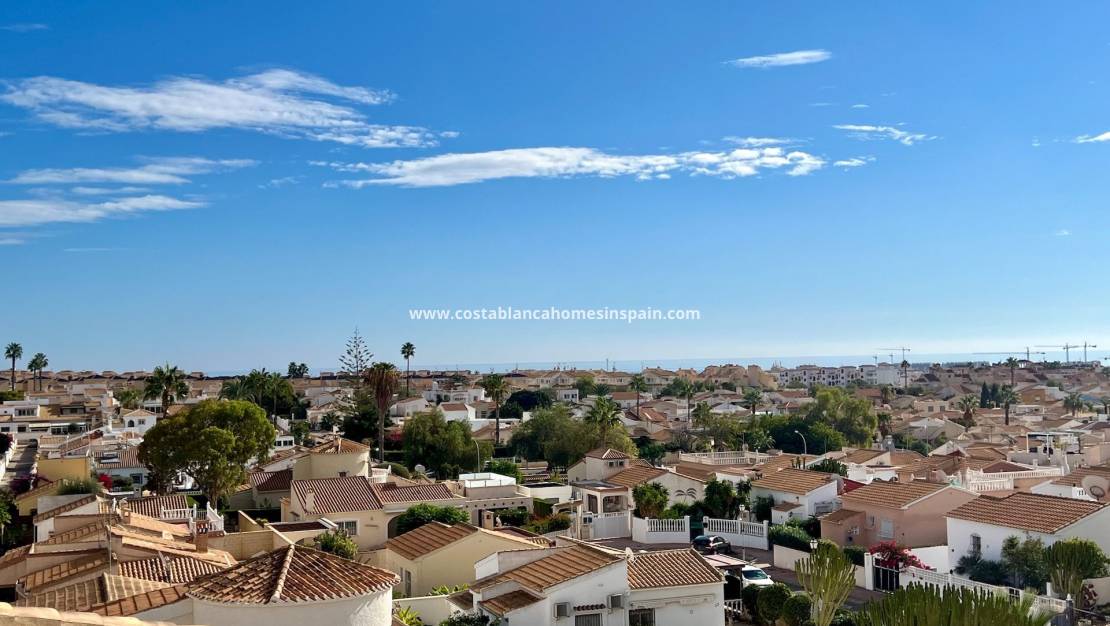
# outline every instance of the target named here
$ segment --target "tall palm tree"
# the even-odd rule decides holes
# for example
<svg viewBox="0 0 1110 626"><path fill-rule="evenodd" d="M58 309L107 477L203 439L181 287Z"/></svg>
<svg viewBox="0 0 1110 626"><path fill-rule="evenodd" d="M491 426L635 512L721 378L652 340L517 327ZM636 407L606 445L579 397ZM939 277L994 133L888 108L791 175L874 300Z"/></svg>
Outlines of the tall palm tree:
<svg viewBox="0 0 1110 626"><path fill-rule="evenodd" d="M967 394L960 398L956 405L963 413L963 418L970 423L974 418L975 409L980 407L980 399L972 394Z"/></svg>
<svg viewBox="0 0 1110 626"><path fill-rule="evenodd" d="M761 390L757 388L752 388L744 392L742 399L742 403L750 410L753 416L755 415L757 408L763 403L763 395Z"/></svg>
<svg viewBox="0 0 1110 626"><path fill-rule="evenodd" d="M168 414L169 407L177 400L187 397L189 390L185 373L177 367L167 363L163 366L156 366L152 374L147 380L144 388L143 397L147 399L161 398L163 416Z"/></svg>
<svg viewBox="0 0 1110 626"><path fill-rule="evenodd" d="M1102 396L1099 400L1103 407L1103 413L1110 416L1110 396Z"/></svg>
<svg viewBox="0 0 1110 626"><path fill-rule="evenodd" d="M480 383L481 386L489 397L495 404L495 445L500 445L500 410L502 401L509 395L510 389L508 382L503 376L496 374L489 374L484 377Z"/></svg>
<svg viewBox="0 0 1110 626"><path fill-rule="evenodd" d="M410 362L415 353L415 347L413 343L409 342L405 342L401 348L401 354L406 362L406 375L405 394L407 398L410 391L411 374L410 371Z"/></svg>
<svg viewBox="0 0 1110 626"><path fill-rule="evenodd" d="M398 371L392 363L384 362L376 362L367 370L366 382L373 394L378 411L378 437L379 459L384 461L385 422L390 403L397 388L398 376Z"/></svg>
<svg viewBox="0 0 1110 626"><path fill-rule="evenodd" d="M1010 424L1010 411L1011 405L1020 402L1020 399L1011 386L1003 386L999 393L998 403L1002 405L1004 409L1004 425L1009 426Z"/></svg>
<svg viewBox="0 0 1110 626"><path fill-rule="evenodd" d="M1084 407L1085 403L1080 393L1076 392L1071 392L1065 399L1063 405L1065 409L1071 412L1072 417L1075 417L1078 411Z"/></svg>
<svg viewBox="0 0 1110 626"><path fill-rule="evenodd" d="M1009 367L1011 375L1011 387L1015 386L1015 372L1020 362L1015 357L1011 356L1005 360L1005 365Z"/></svg>
<svg viewBox="0 0 1110 626"><path fill-rule="evenodd" d="M694 387L690 381L684 378L679 378L674 381L673 386L676 396L686 398L687 420L691 419L690 403L694 394Z"/></svg>
<svg viewBox="0 0 1110 626"><path fill-rule="evenodd" d="M648 390L646 379L642 374L636 374L631 377L628 385L629 391L636 391L636 411L637 417L639 417L640 401L640 395Z"/></svg>
<svg viewBox="0 0 1110 626"><path fill-rule="evenodd" d="M22 358L23 354L23 348L18 342L11 342L6 347L5 354L5 358L11 360L11 376L10 380L11 390L14 391L16 378L15 379L16 364L17 360Z"/></svg>
<svg viewBox="0 0 1110 626"><path fill-rule="evenodd" d="M34 375L35 387L38 391L42 391L42 372L48 365L48 360L45 354L40 352L32 356L32 357L28 363L28 368L32 373Z"/></svg>
<svg viewBox="0 0 1110 626"><path fill-rule="evenodd" d="M131 387L127 387L120 390L114 394L116 399L120 402L121 408L132 409L138 408L138 402L140 398L140 390ZM223 393L221 389L221 398Z"/></svg>
<svg viewBox="0 0 1110 626"><path fill-rule="evenodd" d="M598 395L593 406L586 415L586 421L596 425L599 430L599 446L606 445L610 431L621 424L620 418L621 410L618 404L610 398Z"/></svg>

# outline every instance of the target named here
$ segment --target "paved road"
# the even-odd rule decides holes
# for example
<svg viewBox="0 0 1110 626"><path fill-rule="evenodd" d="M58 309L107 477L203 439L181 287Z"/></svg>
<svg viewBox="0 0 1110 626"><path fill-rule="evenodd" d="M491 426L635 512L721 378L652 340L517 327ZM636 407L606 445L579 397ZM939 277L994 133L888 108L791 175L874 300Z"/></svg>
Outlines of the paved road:
<svg viewBox="0 0 1110 626"><path fill-rule="evenodd" d="M881 592L871 591L858 587L854 587L845 604L845 607L852 610L857 610L868 603L884 598L885 594ZM802 588L797 579L795 572L774 567L770 567L765 570L772 579L786 584L795 590L801 590Z"/></svg>
<svg viewBox="0 0 1110 626"><path fill-rule="evenodd" d="M10 487L12 482L21 475L26 475L30 473L34 465L36 457L37 446L29 444L23 444L18 447L14 456L8 466L2 482L4 487Z"/></svg>

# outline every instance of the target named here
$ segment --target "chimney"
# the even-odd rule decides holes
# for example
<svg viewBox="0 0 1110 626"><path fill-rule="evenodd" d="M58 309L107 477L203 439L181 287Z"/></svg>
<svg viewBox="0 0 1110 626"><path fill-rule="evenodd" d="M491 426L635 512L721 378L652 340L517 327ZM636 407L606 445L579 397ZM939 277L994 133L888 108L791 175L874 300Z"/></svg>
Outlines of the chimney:
<svg viewBox="0 0 1110 626"><path fill-rule="evenodd" d="M305 500L304 504L306 512L311 513L315 513L315 496L314 491L310 490L305 493Z"/></svg>
<svg viewBox="0 0 1110 626"><path fill-rule="evenodd" d="M207 520L196 520L194 528L193 542L197 553L208 553L208 536L209 528Z"/></svg>

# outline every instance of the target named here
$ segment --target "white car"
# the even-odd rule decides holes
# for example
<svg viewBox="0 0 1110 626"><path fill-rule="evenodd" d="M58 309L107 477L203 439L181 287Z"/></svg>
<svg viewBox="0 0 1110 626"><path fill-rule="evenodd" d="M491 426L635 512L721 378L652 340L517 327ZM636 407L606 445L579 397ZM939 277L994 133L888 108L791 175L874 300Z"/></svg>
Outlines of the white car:
<svg viewBox="0 0 1110 626"><path fill-rule="evenodd" d="M752 586L769 586L775 583L765 571L758 567L747 565L741 569L740 575L743 587Z"/></svg>

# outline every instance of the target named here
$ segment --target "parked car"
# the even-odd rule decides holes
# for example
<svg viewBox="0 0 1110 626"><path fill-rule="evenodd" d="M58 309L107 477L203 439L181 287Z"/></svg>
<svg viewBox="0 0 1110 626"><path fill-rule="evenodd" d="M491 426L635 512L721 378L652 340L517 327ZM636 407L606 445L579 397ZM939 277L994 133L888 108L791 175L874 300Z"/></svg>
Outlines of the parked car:
<svg viewBox="0 0 1110 626"><path fill-rule="evenodd" d="M730 542L719 536L713 535L702 535L695 538L692 542L692 546L701 554L731 554L732 550Z"/></svg>
<svg viewBox="0 0 1110 626"><path fill-rule="evenodd" d="M743 586L770 586L775 583L765 571L758 567L749 565L743 567L740 573Z"/></svg>

